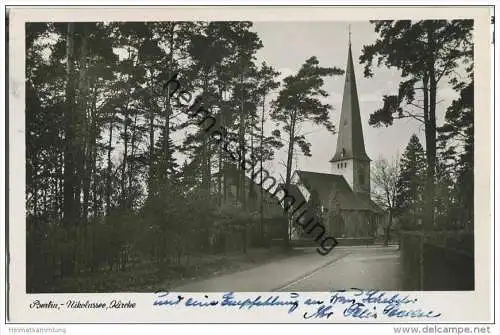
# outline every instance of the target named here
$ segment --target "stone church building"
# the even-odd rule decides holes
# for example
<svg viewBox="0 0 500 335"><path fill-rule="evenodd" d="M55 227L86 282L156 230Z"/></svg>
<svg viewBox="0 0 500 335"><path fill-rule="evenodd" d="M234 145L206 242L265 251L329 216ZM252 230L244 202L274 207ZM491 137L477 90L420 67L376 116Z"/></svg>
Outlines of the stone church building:
<svg viewBox="0 0 500 335"><path fill-rule="evenodd" d="M378 226L383 219L383 210L370 199L370 160L365 149L360 112L350 41L348 54L340 122L338 126L338 138L335 153L330 160L331 168L330 173L321 173L299 170L295 171L292 177L292 182L300 191L304 199L309 202L314 201L319 205L322 220L327 232L333 236L341 238L374 236ZM301 233L297 230L292 233L292 239L297 239L301 237Z"/></svg>

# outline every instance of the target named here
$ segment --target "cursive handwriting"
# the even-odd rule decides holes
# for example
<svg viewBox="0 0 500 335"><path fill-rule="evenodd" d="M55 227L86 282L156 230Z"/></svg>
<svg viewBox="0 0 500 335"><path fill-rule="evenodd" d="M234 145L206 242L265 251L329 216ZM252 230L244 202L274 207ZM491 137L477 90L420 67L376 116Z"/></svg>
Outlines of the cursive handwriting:
<svg viewBox="0 0 500 335"><path fill-rule="evenodd" d="M274 306L290 306L288 312L291 313L296 310L299 306L299 302L297 298L300 296L296 293L290 293L290 300L282 300L279 295L269 296L266 298L264 298L260 295L252 299L248 298L241 300L237 300L234 296L234 292L230 292L223 295L223 299L220 306L239 306L239 310L245 307L249 309L253 307Z"/></svg>
<svg viewBox="0 0 500 335"><path fill-rule="evenodd" d="M347 317L350 317L362 319L373 318L377 318L376 309L374 305L370 310L369 306L366 305L360 302L353 302L351 305L344 310L343 315Z"/></svg>
<svg viewBox="0 0 500 335"><path fill-rule="evenodd" d="M410 303L418 301L415 299L410 300L408 296L400 296L399 294L395 294L389 297L387 296L385 292L379 291L380 290L365 291L358 289L352 289L357 292L353 296L359 297L360 301L364 303L373 304L395 304L397 305Z"/></svg>
<svg viewBox="0 0 500 335"><path fill-rule="evenodd" d="M433 311L431 311L425 312L420 309L414 310L407 310L399 309L401 308L397 305L389 305L384 308L383 313L389 317L395 317L400 318L404 317L417 318L415 317L422 318L433 318L438 317L442 314L441 313L437 313Z"/></svg>
<svg viewBox="0 0 500 335"><path fill-rule="evenodd" d="M406 318L437 318L442 314L416 305L418 300L407 295L396 294L375 290L363 290L355 288L349 291L343 290L333 291L326 298L318 299L303 293L281 293L251 296L247 294L231 292L216 294L194 294L190 296L165 292L157 292L152 306L168 308L182 307L187 308L219 308L241 310L247 310L263 308L285 309L290 315L301 309L302 319L329 319L335 315L346 318L352 318L360 320L371 320L379 318L395 318L399 319Z"/></svg>
<svg viewBox="0 0 500 335"><path fill-rule="evenodd" d="M326 316L326 319L330 318L331 315L333 315L332 307L334 306L330 305L328 306L322 305L313 313L311 313L305 312L303 316L304 319L317 318L325 318Z"/></svg>
<svg viewBox="0 0 500 335"><path fill-rule="evenodd" d="M184 298L183 296L179 295L176 296L178 297L173 297L169 298L168 296L169 292L157 292L158 296L156 300L153 302L153 306L162 305L173 306L177 306Z"/></svg>

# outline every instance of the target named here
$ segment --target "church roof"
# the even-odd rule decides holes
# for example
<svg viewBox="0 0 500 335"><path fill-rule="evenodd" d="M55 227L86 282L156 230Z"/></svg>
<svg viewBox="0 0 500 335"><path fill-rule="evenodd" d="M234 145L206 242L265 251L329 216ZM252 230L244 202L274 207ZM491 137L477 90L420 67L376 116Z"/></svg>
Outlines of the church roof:
<svg viewBox="0 0 500 335"><path fill-rule="evenodd" d="M342 102L340 123L338 126L338 135L336 151L331 161L332 162L348 159L370 160L365 150L359 104L355 77L353 61L351 49L351 45L349 44L347 65L345 75L345 82Z"/></svg>
<svg viewBox="0 0 500 335"><path fill-rule="evenodd" d="M354 192L342 175L329 174L297 170L296 172L304 185L311 193L314 189L325 205L325 200L329 199L333 192L336 192L337 200L341 209L346 210L367 210L379 213L383 212L381 208L370 199L369 195L361 193Z"/></svg>

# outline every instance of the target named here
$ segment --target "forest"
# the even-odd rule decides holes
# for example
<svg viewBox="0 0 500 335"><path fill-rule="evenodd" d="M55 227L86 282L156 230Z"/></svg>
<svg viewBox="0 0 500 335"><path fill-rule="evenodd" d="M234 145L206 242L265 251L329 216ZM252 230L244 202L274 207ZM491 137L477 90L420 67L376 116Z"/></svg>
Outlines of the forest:
<svg viewBox="0 0 500 335"><path fill-rule="evenodd" d="M280 80L280 73L269 64L257 62L256 54L264 45L250 22L175 22L122 22L32 23L26 24L26 174L27 292L96 292L152 289L166 278L195 276L226 267L226 260L210 256L247 252L254 247L269 247L271 237L280 237L288 243L288 228L280 210L264 191L249 184L243 169L235 165L221 145L214 143L170 96L170 86L163 85L177 73L184 90L191 93L243 147L249 148L256 167L271 165L278 149L286 150L286 174L281 183L290 185L294 158L299 153L311 157L311 144L300 130L307 121L335 133L335 126L328 116L333 107L325 102L324 79L344 74L341 66L323 67L314 54L305 60L297 73ZM373 21L379 39L364 47L360 62L365 65L365 75L370 77L373 66L395 67L401 71L403 80L396 95L382 97L383 108L372 113L369 123L374 126L397 126L395 120L408 117L420 120L425 127L426 149L412 142L419 154L405 153L408 167L398 180L398 204L385 207L411 223L418 214L428 229L473 227L473 86L472 21ZM451 85L460 95L447 110L444 125L436 126L437 87L440 82ZM266 121L278 126L268 135L264 130Z"/></svg>

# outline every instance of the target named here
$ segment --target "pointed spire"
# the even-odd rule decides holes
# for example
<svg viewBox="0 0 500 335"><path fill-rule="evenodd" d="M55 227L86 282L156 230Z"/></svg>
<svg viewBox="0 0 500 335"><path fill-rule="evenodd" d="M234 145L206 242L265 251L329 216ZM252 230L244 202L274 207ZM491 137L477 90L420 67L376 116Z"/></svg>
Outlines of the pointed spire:
<svg viewBox="0 0 500 335"><path fill-rule="evenodd" d="M351 47L351 26L349 23L348 27L349 33L349 47Z"/></svg>
<svg viewBox="0 0 500 335"><path fill-rule="evenodd" d="M355 77L353 60L351 48L351 44L349 42L347 65L345 75L345 83L344 88L340 122L338 126L338 135L336 151L334 156L331 160L331 162L339 161L347 159L370 160L366 153L365 149L360 112L357 90Z"/></svg>

